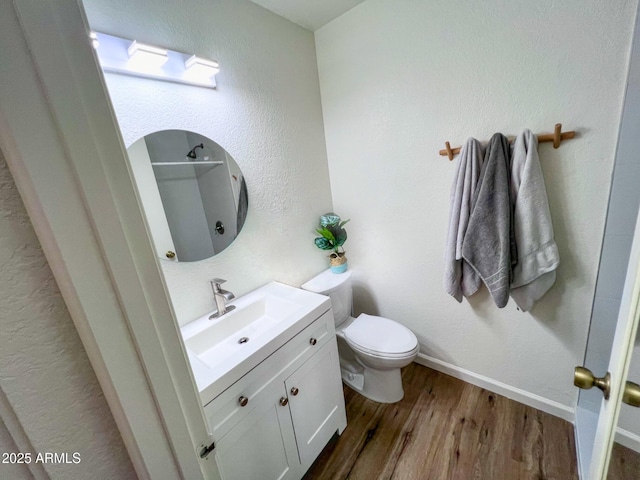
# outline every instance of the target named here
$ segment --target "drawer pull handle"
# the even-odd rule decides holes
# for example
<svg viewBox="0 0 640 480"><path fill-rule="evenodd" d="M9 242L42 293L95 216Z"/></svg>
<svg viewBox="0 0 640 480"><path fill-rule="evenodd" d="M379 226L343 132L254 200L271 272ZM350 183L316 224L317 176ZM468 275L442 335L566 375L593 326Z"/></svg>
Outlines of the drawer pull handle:
<svg viewBox="0 0 640 480"><path fill-rule="evenodd" d="M294 396L298 395L299 391L300 390L296 387L292 387L291 390L290 389L292 395Z"/></svg>
<svg viewBox="0 0 640 480"><path fill-rule="evenodd" d="M311 338L309 341L309 342L312 346L316 345L317 341L315 338Z"/></svg>
<svg viewBox="0 0 640 480"><path fill-rule="evenodd" d="M288 403L288 398L286 397L281 397L279 402L281 406L286 406Z"/></svg>
<svg viewBox="0 0 640 480"><path fill-rule="evenodd" d="M239 403L241 407L245 407L248 404L249 400L248 398L244 396L240 396L238 400Z"/></svg>

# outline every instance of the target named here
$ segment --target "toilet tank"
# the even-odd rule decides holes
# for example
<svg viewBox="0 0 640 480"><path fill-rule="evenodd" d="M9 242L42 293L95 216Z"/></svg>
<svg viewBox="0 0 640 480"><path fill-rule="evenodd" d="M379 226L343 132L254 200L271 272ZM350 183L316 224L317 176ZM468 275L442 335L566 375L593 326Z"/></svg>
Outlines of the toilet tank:
<svg viewBox="0 0 640 480"><path fill-rule="evenodd" d="M351 316L352 310L352 293L351 270L340 274L334 274L329 268L301 286L302 289L325 295L330 297L335 321L336 327L342 324Z"/></svg>

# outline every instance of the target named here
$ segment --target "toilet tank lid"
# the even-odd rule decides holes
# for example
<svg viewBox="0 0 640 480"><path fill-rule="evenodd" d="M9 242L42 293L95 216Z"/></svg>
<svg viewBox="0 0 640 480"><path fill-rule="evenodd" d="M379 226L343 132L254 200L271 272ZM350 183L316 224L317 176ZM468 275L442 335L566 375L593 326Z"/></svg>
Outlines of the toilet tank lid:
<svg viewBox="0 0 640 480"><path fill-rule="evenodd" d="M327 294L344 284L351 276L351 271L347 271L343 273L337 274L333 273L330 269L327 269L300 286L302 289L316 293Z"/></svg>

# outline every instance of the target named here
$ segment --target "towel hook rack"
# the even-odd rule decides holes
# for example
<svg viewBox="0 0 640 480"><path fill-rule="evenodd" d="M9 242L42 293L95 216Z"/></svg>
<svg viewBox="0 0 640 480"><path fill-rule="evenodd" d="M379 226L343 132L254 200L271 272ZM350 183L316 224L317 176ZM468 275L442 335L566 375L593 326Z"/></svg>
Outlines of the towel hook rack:
<svg viewBox="0 0 640 480"><path fill-rule="evenodd" d="M539 143L552 142L554 149L558 149L562 141L575 138L577 132L571 131L562 132L562 123L556 123L554 129L554 133L550 134L536 134ZM447 156L450 161L454 159L454 156L460 152L461 147L456 147L452 148L449 141L445 141L445 149L440 150L439 153L442 156ZM510 138L510 143L514 139Z"/></svg>

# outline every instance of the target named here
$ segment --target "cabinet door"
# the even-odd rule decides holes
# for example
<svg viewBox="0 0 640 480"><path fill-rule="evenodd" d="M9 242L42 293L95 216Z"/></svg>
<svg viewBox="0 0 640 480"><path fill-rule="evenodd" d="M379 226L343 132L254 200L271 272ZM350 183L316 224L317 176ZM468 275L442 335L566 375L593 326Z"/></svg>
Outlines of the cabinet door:
<svg viewBox="0 0 640 480"><path fill-rule="evenodd" d="M304 472L311 465L336 431L342 432L346 425L346 417L336 341L334 338L292 374L285 382L287 390L292 418L301 462Z"/></svg>
<svg viewBox="0 0 640 480"><path fill-rule="evenodd" d="M293 427L288 407L280 405L280 399L286 397L281 380L275 380L251 401L258 405L223 437L216 443L216 458L223 480L286 480L301 478L301 473Z"/></svg>

